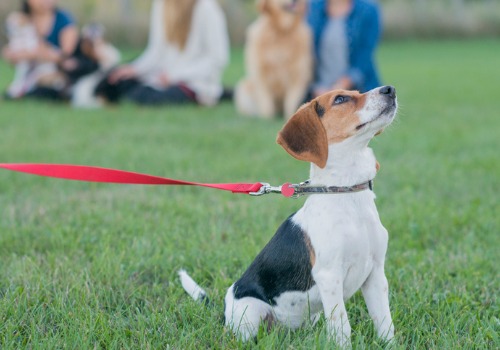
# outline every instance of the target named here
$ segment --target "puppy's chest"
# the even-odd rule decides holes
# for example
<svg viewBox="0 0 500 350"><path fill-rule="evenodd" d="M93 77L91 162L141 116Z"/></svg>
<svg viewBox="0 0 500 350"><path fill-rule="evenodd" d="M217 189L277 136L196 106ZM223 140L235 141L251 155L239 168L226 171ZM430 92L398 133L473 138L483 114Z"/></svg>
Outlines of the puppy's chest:
<svg viewBox="0 0 500 350"><path fill-rule="evenodd" d="M374 260L383 260L387 243L387 232L381 223L373 199L373 194L367 193L365 194L356 194L352 196L337 197L325 195L310 197L303 207L299 211L294 219L302 227L309 237L316 256L316 268L336 266L343 269L345 279L349 273L362 279L371 270Z"/></svg>

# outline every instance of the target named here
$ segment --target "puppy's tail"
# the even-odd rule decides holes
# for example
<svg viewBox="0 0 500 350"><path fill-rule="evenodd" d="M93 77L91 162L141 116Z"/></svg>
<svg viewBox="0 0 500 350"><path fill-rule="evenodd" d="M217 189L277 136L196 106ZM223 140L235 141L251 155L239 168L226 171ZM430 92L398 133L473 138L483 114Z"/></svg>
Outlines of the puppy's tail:
<svg viewBox="0 0 500 350"><path fill-rule="evenodd" d="M208 305L210 302L205 291L189 276L185 270L182 269L177 272L181 281L182 286L187 293L196 301L202 302Z"/></svg>

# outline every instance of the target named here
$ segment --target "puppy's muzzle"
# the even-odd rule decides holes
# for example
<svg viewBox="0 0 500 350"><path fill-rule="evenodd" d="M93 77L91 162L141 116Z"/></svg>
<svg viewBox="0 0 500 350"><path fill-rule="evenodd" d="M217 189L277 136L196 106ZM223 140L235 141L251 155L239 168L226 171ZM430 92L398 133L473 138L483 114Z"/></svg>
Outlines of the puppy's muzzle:
<svg viewBox="0 0 500 350"><path fill-rule="evenodd" d="M380 88L379 93L388 97L388 98L395 99L396 97L396 90L393 86L387 85L389 86L384 86Z"/></svg>
<svg viewBox="0 0 500 350"><path fill-rule="evenodd" d="M392 114L395 113L396 108L397 104L396 99L396 89L392 86L387 85L389 86L384 86L380 88L379 89L379 93L384 96L386 107L381 111L380 116L388 114Z"/></svg>

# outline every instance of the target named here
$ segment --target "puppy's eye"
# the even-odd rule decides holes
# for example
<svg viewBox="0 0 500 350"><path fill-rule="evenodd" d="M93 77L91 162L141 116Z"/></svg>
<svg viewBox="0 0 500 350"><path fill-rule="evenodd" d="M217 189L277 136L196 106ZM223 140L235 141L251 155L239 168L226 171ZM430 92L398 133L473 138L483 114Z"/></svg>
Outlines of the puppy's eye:
<svg viewBox="0 0 500 350"><path fill-rule="evenodd" d="M344 103L350 100L350 98L349 96L345 96L339 95L335 97L334 101L334 105L336 105Z"/></svg>

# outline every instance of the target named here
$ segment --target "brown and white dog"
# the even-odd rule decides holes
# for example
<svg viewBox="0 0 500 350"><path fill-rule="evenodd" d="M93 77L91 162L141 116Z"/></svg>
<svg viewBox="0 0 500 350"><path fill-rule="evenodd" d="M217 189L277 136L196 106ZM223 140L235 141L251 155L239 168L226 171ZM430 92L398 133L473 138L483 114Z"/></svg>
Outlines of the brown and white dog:
<svg viewBox="0 0 500 350"><path fill-rule="evenodd" d="M351 331L344 304L360 287L379 336L390 341L395 334L389 307L388 285L384 270L384 264L388 241L388 234L381 222L374 201L375 195L370 188L362 191L337 194L314 194L308 197L302 208L288 218L280 227L274 236L239 279L228 289L225 299L225 324L244 341L255 337L262 322L285 324L294 330L310 320L315 323L322 311L326 317L328 334L340 345L348 345ZM372 150L368 146L371 139L383 131L394 119L397 108L396 92L392 86L384 86L362 94L353 91L335 90L318 97L300 108L278 134L277 142L290 154L297 159L311 162L310 180L312 185L337 186L352 186L372 180L376 174L377 163ZM181 282L185 290L195 299L202 299L207 295L184 271L180 271Z"/></svg>
<svg viewBox="0 0 500 350"><path fill-rule="evenodd" d="M312 35L304 20L305 6L305 0L258 0L259 16L248 28L245 49L246 77L237 84L235 91L235 102L238 112L244 115L271 118L278 113L283 113L288 120L304 100L308 86L312 78Z"/></svg>

